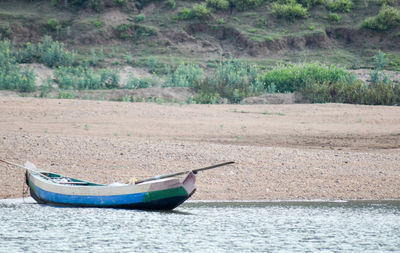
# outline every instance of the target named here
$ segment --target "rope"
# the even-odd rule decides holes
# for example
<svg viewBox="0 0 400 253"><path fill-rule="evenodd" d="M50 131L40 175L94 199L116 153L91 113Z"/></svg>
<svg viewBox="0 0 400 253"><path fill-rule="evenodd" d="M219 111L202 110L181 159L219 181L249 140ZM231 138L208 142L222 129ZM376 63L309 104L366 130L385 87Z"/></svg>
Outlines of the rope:
<svg viewBox="0 0 400 253"><path fill-rule="evenodd" d="M26 203L25 200L25 195L27 195L29 188L29 186L27 184L27 173L25 173L25 179L23 183L22 192L22 197L24 205ZM26 186L28 187L25 187Z"/></svg>

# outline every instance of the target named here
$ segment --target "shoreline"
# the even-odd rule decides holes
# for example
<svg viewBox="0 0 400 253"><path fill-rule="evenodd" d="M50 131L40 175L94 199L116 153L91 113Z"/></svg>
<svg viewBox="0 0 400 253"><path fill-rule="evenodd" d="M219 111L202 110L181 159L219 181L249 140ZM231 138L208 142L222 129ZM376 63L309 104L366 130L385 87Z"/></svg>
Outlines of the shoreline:
<svg viewBox="0 0 400 253"><path fill-rule="evenodd" d="M293 200L297 201L320 200L379 200L400 199L400 108L396 107L331 104L259 105L181 105L69 100L0 97L0 158L23 165L27 159L41 169L89 181L107 184L114 182L123 182L132 177L141 178L200 168L227 161L235 161L235 164L201 173L197 178L197 191L191 200L253 200L272 201ZM25 172L1 165L0 198L11 198L21 196Z"/></svg>
<svg viewBox="0 0 400 253"><path fill-rule="evenodd" d="M350 200L322 200L318 199L312 200L193 200L189 199L182 204L393 204L400 205L400 199L387 199L377 200L373 199L365 200L356 199ZM31 196L23 198L0 198L0 204L16 204L20 203L29 204L38 204ZM74 206L70 208L75 208Z"/></svg>

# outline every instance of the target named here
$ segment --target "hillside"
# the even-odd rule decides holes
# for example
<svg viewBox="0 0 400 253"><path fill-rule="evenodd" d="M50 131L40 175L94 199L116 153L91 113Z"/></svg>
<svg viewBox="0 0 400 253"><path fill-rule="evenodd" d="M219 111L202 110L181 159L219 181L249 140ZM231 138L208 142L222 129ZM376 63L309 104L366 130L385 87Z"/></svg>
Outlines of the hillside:
<svg viewBox="0 0 400 253"><path fill-rule="evenodd" d="M385 70L399 71L400 67L400 19L399 4L397 0L297 0L280 0L274 1L250 0L229 0L184 1L176 0L155 1L107 0L56 0L22 1L0 1L0 34L3 40L11 41L10 48L24 50L16 53L19 63L43 63L54 69L61 66L89 66L96 69L107 68L124 72L135 77L130 80L125 77L126 81L123 85L102 83L102 87L112 88L124 86L143 88L162 85L170 74L182 65L193 64L193 68L182 70L188 80L186 72L193 76L190 85L175 84L180 77L171 77L170 86L195 86L195 76L215 72L222 60L232 57L248 64L256 66L261 84L250 87L250 91L236 87L227 95L216 89L211 91L202 83L197 100L201 102L219 101L223 98L233 102L241 101L245 97L259 95L264 92L252 92L262 86L270 92L275 92L275 86L271 87L262 77L263 72L283 64L313 62L318 62L328 65L334 64L345 69L376 69L377 55L382 50L385 58L385 64L381 64ZM46 36L50 36L54 41L65 43L60 45L48 40L49 49L54 46L62 54L66 49L73 53L71 60L67 63L61 61L50 63L40 58L37 53L40 43L46 44ZM38 85L46 83L51 86L48 76L61 88L60 77L46 74ZM105 74L111 79L124 79L108 69ZM364 103L392 104L398 102L366 102ZM283 90L278 87L278 92L292 92L294 88ZM251 73L245 73L245 80L255 79L250 77ZM239 95L233 97L234 89L238 90ZM347 102L344 98L332 102ZM90 89L87 85L78 88ZM239 65L245 69L249 67Z"/></svg>
<svg viewBox="0 0 400 253"><path fill-rule="evenodd" d="M202 1L146 1L142 4L128 1L96 1L105 3L100 7L83 5L74 7L73 1L61 1L58 5L51 1L20 1L0 1L0 29L3 38L14 39L16 43L39 42L46 34L64 43L71 49L76 49L82 56L90 57L90 49L103 50L109 61L114 64L127 62L124 56L131 55L134 62L139 62L142 57L156 56L162 62L166 62L188 60L211 66L224 54L230 53L235 56L266 65L280 61L306 61L315 60L347 66L351 66L356 60L361 67L372 67L371 58L380 49L389 55L394 67L400 63L400 26L385 31L378 31L362 27L362 22L367 18L378 14L382 4L375 0L354 1L353 6L349 11L330 11L326 4L321 4L308 8L307 16L303 18L279 18L273 14L272 6L274 2L260 2L258 6L242 11L237 8L223 10L207 9L211 12L204 17L184 18L181 13Z"/></svg>

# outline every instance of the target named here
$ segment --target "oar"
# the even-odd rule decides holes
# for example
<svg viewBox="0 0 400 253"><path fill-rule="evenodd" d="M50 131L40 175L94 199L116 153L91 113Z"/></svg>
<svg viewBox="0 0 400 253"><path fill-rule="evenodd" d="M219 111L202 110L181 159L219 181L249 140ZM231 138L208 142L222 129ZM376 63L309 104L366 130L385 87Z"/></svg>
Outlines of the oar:
<svg viewBox="0 0 400 253"><path fill-rule="evenodd" d="M188 170L186 171L169 174L161 175L150 178L145 179L136 181L135 184L137 184L150 181L167 178L177 176L186 174L190 172L192 172L195 174L199 173L198 172L207 170L223 166L235 163L232 161L229 162L227 162L210 166L198 169L192 170Z"/></svg>
<svg viewBox="0 0 400 253"><path fill-rule="evenodd" d="M17 164L4 160L0 159L0 162L20 168L36 173L43 177L47 179L51 179L49 177L43 174L43 173L31 168L28 168L28 167Z"/></svg>

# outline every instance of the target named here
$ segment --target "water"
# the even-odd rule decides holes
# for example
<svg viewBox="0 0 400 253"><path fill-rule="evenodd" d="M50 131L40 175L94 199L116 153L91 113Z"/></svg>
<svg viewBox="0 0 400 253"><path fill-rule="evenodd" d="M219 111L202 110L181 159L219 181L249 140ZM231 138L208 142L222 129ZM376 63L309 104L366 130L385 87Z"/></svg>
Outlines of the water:
<svg viewBox="0 0 400 253"><path fill-rule="evenodd" d="M400 202L275 202L261 203L239 202L189 202L170 212L146 212L142 211L87 208L63 208L34 204L31 199L28 204L19 199L17 200L0 200L0 252L179 252L309 252L371 252L400 251Z"/></svg>

